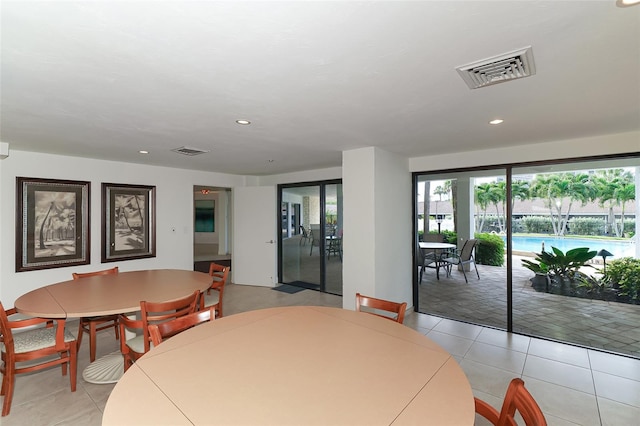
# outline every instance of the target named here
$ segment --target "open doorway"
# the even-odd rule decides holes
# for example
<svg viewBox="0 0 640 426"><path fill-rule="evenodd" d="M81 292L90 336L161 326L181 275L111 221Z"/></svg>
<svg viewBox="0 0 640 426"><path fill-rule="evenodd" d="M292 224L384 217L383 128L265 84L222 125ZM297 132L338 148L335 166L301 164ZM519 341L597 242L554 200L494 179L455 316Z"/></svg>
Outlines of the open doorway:
<svg viewBox="0 0 640 426"><path fill-rule="evenodd" d="M231 200L231 189L219 187L194 185L193 196L194 227L193 248L194 270L208 273L210 263L214 262L231 267L231 216L230 212Z"/></svg>

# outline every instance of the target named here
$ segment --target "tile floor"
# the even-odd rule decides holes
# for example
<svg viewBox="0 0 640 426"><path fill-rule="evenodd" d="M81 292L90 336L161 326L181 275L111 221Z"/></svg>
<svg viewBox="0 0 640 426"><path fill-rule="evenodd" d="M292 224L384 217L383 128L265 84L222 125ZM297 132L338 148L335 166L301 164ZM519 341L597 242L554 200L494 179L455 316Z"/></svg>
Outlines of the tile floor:
<svg viewBox="0 0 640 426"><path fill-rule="evenodd" d="M636 425L640 416L640 360L632 359L518 335L511 335L501 331L421 314L411 313L405 318L405 324L437 342L454 356L468 376L475 395L499 408L508 383L514 377L522 377L544 411L550 425ZM21 425L100 425L103 409L114 385L95 385L87 383L82 379L81 372L88 364L88 346L84 342L79 355L77 392L70 393L68 377L61 377L59 368L17 378L14 399L10 415L0 420L2 426ZM342 307L341 297L306 290L295 294L280 293L267 288L231 285L225 291L225 315L274 306L316 305ZM98 356L117 350L118 344L109 330L99 333ZM476 424L488 424L479 419Z"/></svg>

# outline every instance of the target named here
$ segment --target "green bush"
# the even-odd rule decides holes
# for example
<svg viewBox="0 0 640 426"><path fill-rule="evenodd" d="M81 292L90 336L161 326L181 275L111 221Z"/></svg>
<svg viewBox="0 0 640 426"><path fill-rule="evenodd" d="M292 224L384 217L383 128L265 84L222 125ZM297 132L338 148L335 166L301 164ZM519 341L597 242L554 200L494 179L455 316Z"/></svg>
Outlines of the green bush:
<svg viewBox="0 0 640 426"><path fill-rule="evenodd" d="M549 217L545 216L527 216L522 219L525 228L527 233L554 234L552 223Z"/></svg>
<svg viewBox="0 0 640 426"><path fill-rule="evenodd" d="M615 287L619 287L619 294L623 296L627 296L635 301L639 299L640 293L640 259L637 259L630 257L614 260L607 264L606 271L604 278Z"/></svg>
<svg viewBox="0 0 640 426"><path fill-rule="evenodd" d="M586 235L599 236L604 234L606 224L604 218L596 218L577 217L569 219L569 224L570 234L577 235Z"/></svg>
<svg viewBox="0 0 640 426"><path fill-rule="evenodd" d="M476 248L476 257L475 259L479 264L495 266L503 266L504 262L505 246L503 239L499 235L484 233L480 233L475 236L480 242Z"/></svg>

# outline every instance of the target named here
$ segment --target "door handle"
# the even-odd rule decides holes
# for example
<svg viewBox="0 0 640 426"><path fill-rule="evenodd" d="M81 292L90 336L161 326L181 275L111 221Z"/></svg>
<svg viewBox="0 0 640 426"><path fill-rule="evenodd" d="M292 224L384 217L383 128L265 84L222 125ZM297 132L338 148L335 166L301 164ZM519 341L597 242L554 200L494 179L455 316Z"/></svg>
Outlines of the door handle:
<svg viewBox="0 0 640 426"><path fill-rule="evenodd" d="M266 243L270 244L274 244L276 242L273 240L268 240L270 241L266 241Z"/></svg>

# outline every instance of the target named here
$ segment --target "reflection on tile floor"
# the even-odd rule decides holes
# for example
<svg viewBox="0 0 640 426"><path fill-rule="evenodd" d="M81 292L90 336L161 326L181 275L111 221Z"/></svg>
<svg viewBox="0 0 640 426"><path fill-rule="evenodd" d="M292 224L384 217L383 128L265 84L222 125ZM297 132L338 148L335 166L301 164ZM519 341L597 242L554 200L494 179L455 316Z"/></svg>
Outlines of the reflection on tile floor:
<svg viewBox="0 0 640 426"><path fill-rule="evenodd" d="M475 395L499 408L508 384L513 377L522 377L544 411L550 425L635 425L640 415L640 360L617 356L595 351L518 335L423 314L411 313L406 316L405 324L432 339L449 351L460 364L470 381ZM89 364L86 340L80 349L77 392L70 393L68 377L62 377L58 368L17 378L11 414L0 421L3 426L20 425L100 425L103 411L110 392L115 385L94 385L83 381L81 372ZM343 298L308 290L293 294L282 293L266 288L234 285L230 284L225 291L225 315L275 306L313 305L341 307ZM97 356L105 355L119 348L112 332L107 330L98 334ZM479 419L476 424L488 424Z"/></svg>

